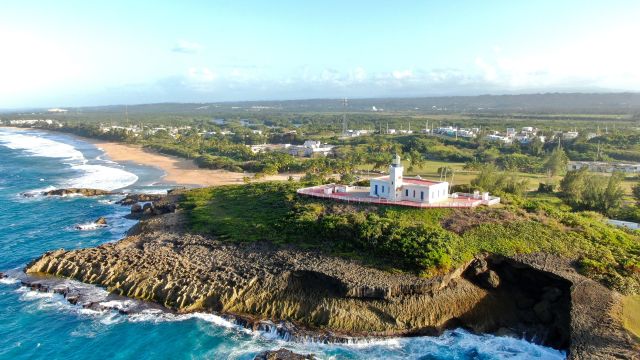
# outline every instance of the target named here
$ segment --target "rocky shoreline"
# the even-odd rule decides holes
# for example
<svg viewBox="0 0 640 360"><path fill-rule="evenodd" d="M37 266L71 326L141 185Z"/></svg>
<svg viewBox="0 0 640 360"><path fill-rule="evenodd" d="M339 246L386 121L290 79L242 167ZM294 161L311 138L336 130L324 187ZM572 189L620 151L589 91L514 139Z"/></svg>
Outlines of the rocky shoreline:
<svg viewBox="0 0 640 360"><path fill-rule="evenodd" d="M569 260L543 254L538 254L506 258L484 254L452 272L427 279L408 274L393 274L361 265L357 262L293 248L276 247L270 244L228 244L209 237L189 233L184 230L184 218L176 205L178 192L153 200L142 206L134 199L125 203L132 206L132 216L142 219L123 240L93 248L70 251L60 250L47 253L29 264L24 271L34 280L24 283L33 287L41 276L54 275L104 287L112 294L158 303L177 313L206 312L221 314L241 325L253 329L275 331L285 339L346 342L353 337L436 335L446 329L463 327L479 333L492 333L521 337L556 348L568 350L569 358L633 358L635 352L632 340L614 316L619 307L620 296L597 283L578 274Z"/></svg>

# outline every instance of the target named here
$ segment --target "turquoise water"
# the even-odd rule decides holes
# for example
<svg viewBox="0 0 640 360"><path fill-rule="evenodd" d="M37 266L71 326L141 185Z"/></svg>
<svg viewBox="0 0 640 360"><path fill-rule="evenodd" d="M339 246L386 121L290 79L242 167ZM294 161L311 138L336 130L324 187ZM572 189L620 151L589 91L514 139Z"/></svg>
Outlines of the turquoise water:
<svg viewBox="0 0 640 360"><path fill-rule="evenodd" d="M474 335L461 330L450 331L438 337L398 338L342 345L285 342L272 334L255 332L239 328L212 314L176 315L149 312L128 316L112 311L97 312L69 304L59 295L35 292L20 286L16 278L0 279L0 359L251 359L260 351L285 347L301 353L313 353L323 359L563 359L563 353L518 339ZM93 246L119 239L134 222L121 218L129 210L114 204L115 197L90 198L74 197L52 198L36 197L24 198L21 193L68 186L101 187L107 189L123 188L134 191L161 191L168 187L153 183L163 175L159 170L134 164L117 164L104 159L103 153L92 145L63 135L31 131L17 131L0 128L0 272L15 272L45 251L63 248L68 249ZM109 227L86 231L75 230L75 225L91 222L100 216L106 216ZM93 288L99 296L104 290Z"/></svg>

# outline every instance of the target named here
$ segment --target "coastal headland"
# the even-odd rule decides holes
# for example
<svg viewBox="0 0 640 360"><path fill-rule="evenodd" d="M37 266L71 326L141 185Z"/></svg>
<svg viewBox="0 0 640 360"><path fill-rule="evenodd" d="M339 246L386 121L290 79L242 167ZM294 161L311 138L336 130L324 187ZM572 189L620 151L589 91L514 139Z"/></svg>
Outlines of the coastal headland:
<svg viewBox="0 0 640 360"><path fill-rule="evenodd" d="M618 319L621 308L621 295L578 273L572 259L541 253L506 256L491 254L479 254L459 265L431 276L421 276L408 272L388 271L340 256L334 256L323 251L259 241L242 243L230 242L221 237L193 231L192 209L185 205L183 191L176 191L156 202L152 208L170 208L176 211L157 215L150 210L123 240L96 247L69 251L59 250L49 252L29 264L24 270L37 281L38 276L54 275L101 286L115 294L158 303L177 312L209 312L228 315L246 327L259 328L271 323L282 336L294 340L311 338L320 341L346 341L353 337L433 335L450 328L463 327L476 332L487 332L526 338L553 347L566 350L571 359L633 358L637 347Z"/></svg>

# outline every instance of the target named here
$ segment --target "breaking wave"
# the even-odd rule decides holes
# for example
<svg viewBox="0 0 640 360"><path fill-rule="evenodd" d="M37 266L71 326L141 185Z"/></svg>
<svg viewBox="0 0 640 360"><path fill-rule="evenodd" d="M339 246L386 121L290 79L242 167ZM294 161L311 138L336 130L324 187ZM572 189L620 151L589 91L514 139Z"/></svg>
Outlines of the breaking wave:
<svg viewBox="0 0 640 360"><path fill-rule="evenodd" d="M205 313L176 314L156 308L150 308L127 315L122 313L139 305L139 301L127 299L116 300L108 299L108 293L100 288L68 280L67 284L90 288L92 300L99 304L98 309L89 309L68 303L60 294L44 293L21 286L14 291L20 293L20 301L27 302L39 310L45 310L70 312L82 317L92 318L96 326L120 326L127 323L144 323L159 324L169 322L197 321L214 333L232 337L238 340L237 346L227 352L227 358L243 358L261 351L283 347L299 353L313 353L320 359L391 359L449 359L453 358L496 359L564 359L567 355L560 351L534 344L521 339L488 335L477 335L461 329L446 331L442 335L434 337L427 336L399 338L357 339L344 343L326 343L313 341L295 342L282 338L276 331L275 327L265 330L250 330L220 316ZM2 279L7 283L15 283L8 279Z"/></svg>
<svg viewBox="0 0 640 360"><path fill-rule="evenodd" d="M117 167L117 164L111 161L96 159L101 164L90 164L83 154L72 145L40 136L33 133L22 133L14 131L0 131L0 145L15 150L20 150L30 156L34 156L60 159L73 170L79 174L59 186L67 187L92 188L106 190L113 190L123 188L134 184L138 179L137 175Z"/></svg>

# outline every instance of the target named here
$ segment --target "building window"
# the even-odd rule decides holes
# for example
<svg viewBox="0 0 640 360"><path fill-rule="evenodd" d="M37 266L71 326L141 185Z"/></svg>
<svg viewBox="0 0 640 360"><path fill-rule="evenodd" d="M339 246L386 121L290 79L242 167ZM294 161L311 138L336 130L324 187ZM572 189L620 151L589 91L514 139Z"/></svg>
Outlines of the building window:
<svg viewBox="0 0 640 360"><path fill-rule="evenodd" d="M405 197L408 197L409 193L409 191L407 188L405 191Z"/></svg>
<svg viewBox="0 0 640 360"><path fill-rule="evenodd" d="M378 184L375 184L374 191L374 193L377 197L378 193Z"/></svg>
<svg viewBox="0 0 640 360"><path fill-rule="evenodd" d="M424 191L421 191L421 201L424 201Z"/></svg>
<svg viewBox="0 0 640 360"><path fill-rule="evenodd" d="M413 193L413 198L417 197L416 196L416 192L414 188Z"/></svg>
<svg viewBox="0 0 640 360"><path fill-rule="evenodd" d="M385 188L383 184L382 189L382 193L386 192L385 191Z"/></svg>

